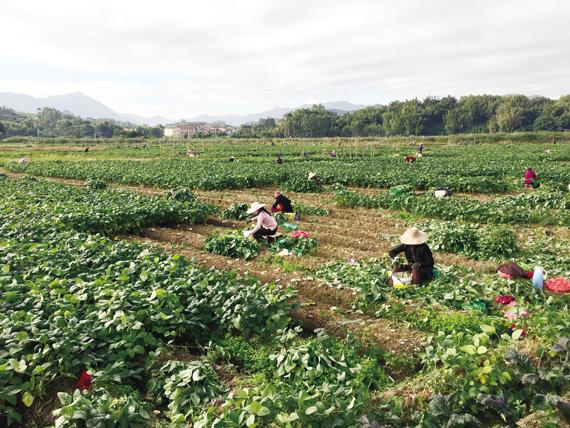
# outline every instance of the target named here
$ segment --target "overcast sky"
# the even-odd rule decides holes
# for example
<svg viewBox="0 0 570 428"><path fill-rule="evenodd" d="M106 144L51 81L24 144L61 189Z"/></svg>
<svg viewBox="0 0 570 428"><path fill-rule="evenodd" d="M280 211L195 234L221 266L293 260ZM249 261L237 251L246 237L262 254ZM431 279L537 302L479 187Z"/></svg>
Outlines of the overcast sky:
<svg viewBox="0 0 570 428"><path fill-rule="evenodd" d="M519 93L555 97L570 93L570 0L564 0L233 0L139 1L107 0L41 1L18 0L0 3L0 92L14 92L45 96L80 91L101 101L116 111L150 115L158 114L175 119L203 114L252 113L278 106L292 107L307 103L343 100L361 104L374 104L415 97L492 93L496 94Z"/></svg>

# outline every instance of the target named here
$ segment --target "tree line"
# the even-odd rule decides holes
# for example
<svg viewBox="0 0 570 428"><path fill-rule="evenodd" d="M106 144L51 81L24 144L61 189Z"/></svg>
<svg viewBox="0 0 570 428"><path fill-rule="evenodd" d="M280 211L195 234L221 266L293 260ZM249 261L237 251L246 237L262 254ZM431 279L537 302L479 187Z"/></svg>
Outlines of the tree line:
<svg viewBox="0 0 570 428"><path fill-rule="evenodd" d="M442 98L428 97L423 100L394 101L387 105L372 106L352 112L341 114L327 110L320 104L286 113L280 122L271 118L261 119L256 123L243 125L234 133L235 137L255 138L286 137L302 138L337 137L440 135L464 133L518 132L527 131L561 131L570 130L570 94L555 100L540 96L532 97L521 95L498 96L494 95L473 95L457 98L449 96Z"/></svg>
<svg viewBox="0 0 570 428"><path fill-rule="evenodd" d="M67 137L82 138L86 137L105 138L117 137L130 138L144 137L153 138L163 137L164 130L162 126L151 127L147 126L138 126L128 123L123 123L108 119L84 119L67 112L62 112L48 107L40 109L34 114L20 113L5 107L0 107L0 138L23 136L52 137Z"/></svg>

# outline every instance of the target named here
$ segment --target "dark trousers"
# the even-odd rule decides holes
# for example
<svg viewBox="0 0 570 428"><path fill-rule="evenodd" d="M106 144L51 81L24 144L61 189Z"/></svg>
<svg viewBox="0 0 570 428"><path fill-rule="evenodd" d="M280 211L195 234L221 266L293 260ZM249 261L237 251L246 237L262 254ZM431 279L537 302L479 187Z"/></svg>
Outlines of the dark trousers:
<svg viewBox="0 0 570 428"><path fill-rule="evenodd" d="M262 240L264 236L268 236L273 235L277 232L277 227L274 228L276 229L271 230L261 227L258 231L253 234L253 237L257 240Z"/></svg>

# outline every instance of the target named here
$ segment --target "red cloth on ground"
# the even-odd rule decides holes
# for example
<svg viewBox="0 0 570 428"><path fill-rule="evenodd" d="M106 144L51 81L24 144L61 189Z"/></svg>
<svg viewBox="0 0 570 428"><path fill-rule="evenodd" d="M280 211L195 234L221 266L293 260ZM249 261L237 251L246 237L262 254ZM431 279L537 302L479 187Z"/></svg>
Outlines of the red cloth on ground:
<svg viewBox="0 0 570 428"><path fill-rule="evenodd" d="M561 277L559 278L553 278L546 280L544 284L544 288L548 291L556 293L566 293L570 292L570 280Z"/></svg>
<svg viewBox="0 0 570 428"><path fill-rule="evenodd" d="M82 390L80 391L86 390L90 390L92 386L91 384L93 379L93 378L85 369L81 374L76 383L76 388Z"/></svg>
<svg viewBox="0 0 570 428"><path fill-rule="evenodd" d="M495 303L497 304L501 304L506 305L514 301L516 299L512 296L508 295L500 295L502 296L497 296L495 299Z"/></svg>
<svg viewBox="0 0 570 428"><path fill-rule="evenodd" d="M299 230L300 231L295 231L290 234L291 237L296 238L309 238L310 236L311 235L307 232Z"/></svg>

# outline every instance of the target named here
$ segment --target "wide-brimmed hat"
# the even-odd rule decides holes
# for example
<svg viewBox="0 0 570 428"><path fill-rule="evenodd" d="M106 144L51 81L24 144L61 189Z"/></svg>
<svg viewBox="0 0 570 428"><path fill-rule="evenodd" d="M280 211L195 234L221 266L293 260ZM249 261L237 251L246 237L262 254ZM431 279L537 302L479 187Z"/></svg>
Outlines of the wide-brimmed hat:
<svg viewBox="0 0 570 428"><path fill-rule="evenodd" d="M428 238L427 234L416 227L412 227L405 231L402 235L400 239L401 243L408 245L418 245L422 244L426 242Z"/></svg>
<svg viewBox="0 0 570 428"><path fill-rule="evenodd" d="M315 177L317 176L317 174L313 172L310 172L308 175L308 179L310 180Z"/></svg>
<svg viewBox="0 0 570 428"><path fill-rule="evenodd" d="M252 214L256 212L260 209L265 207L265 204L257 203L259 202L254 202L247 211L247 214Z"/></svg>

